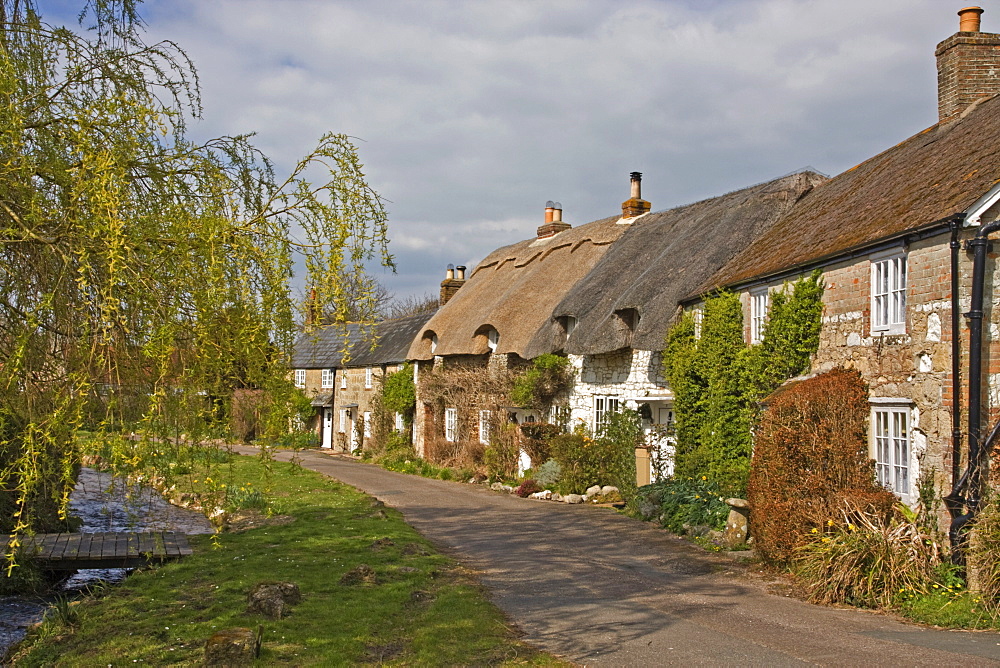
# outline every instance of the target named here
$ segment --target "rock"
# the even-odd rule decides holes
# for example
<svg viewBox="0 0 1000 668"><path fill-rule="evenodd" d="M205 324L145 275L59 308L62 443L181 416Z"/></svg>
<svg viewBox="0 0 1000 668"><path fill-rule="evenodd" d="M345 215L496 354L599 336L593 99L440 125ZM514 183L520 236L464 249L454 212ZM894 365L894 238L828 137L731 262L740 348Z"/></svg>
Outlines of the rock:
<svg viewBox="0 0 1000 668"><path fill-rule="evenodd" d="M544 500L549 500L552 496L552 492L549 490L545 490L543 491L537 492L529 495L529 498Z"/></svg>
<svg viewBox="0 0 1000 668"><path fill-rule="evenodd" d="M497 482L490 484L490 489L494 491L501 491L504 486L503 483Z"/></svg>
<svg viewBox="0 0 1000 668"><path fill-rule="evenodd" d="M248 605L247 612L251 614L259 614L271 619L280 619L286 615L289 607L301 601L301 594L297 585L290 582L262 582L252 587L247 596Z"/></svg>
<svg viewBox="0 0 1000 668"><path fill-rule="evenodd" d="M726 546L731 547L747 542L749 523L749 505L747 501L742 499L730 498L725 501L730 506L730 510L723 536L723 541Z"/></svg>
<svg viewBox="0 0 1000 668"><path fill-rule="evenodd" d="M261 636L254 633L250 628L237 627L216 632L206 641L204 653L204 666L228 667L248 666L253 664L259 653Z"/></svg>
<svg viewBox="0 0 1000 668"><path fill-rule="evenodd" d="M370 548L373 551L380 551L388 547L396 545L393 540L389 538L383 538L375 540L371 545Z"/></svg>
<svg viewBox="0 0 1000 668"><path fill-rule="evenodd" d="M562 501L563 499L562 495L557 492L553 492L550 498L551 500L556 501Z"/></svg>
<svg viewBox="0 0 1000 668"><path fill-rule="evenodd" d="M586 500L582 495L574 494L570 494L562 497L562 501L566 503L573 504L578 504L582 503Z"/></svg>
<svg viewBox="0 0 1000 668"><path fill-rule="evenodd" d="M588 497L592 497L600 494L602 489L600 485L595 485L588 488L584 494Z"/></svg>
<svg viewBox="0 0 1000 668"><path fill-rule="evenodd" d="M345 585L368 584L377 584L377 579L376 574L373 568L365 564L362 564L344 574L340 580L340 584Z"/></svg>
<svg viewBox="0 0 1000 668"><path fill-rule="evenodd" d="M413 555L420 556L428 556L429 554L428 550L423 546L418 543L411 542L405 545L402 550L402 555L413 556Z"/></svg>
<svg viewBox="0 0 1000 668"><path fill-rule="evenodd" d="M609 495L613 493L620 493L619 489L614 486L606 485L601 488L600 493L602 495Z"/></svg>

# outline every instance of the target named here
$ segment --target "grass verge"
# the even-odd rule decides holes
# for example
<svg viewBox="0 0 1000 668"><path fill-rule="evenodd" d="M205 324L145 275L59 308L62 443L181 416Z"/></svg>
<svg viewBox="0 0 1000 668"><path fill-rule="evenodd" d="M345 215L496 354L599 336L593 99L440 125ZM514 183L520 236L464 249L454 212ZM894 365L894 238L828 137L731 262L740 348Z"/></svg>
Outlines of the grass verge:
<svg viewBox="0 0 1000 668"><path fill-rule="evenodd" d="M235 477L265 494L272 514L234 525L254 527L236 533L191 537L195 555L152 569L136 572L120 585L106 588L74 604L72 617L52 615L31 633L11 658L16 666L83 666L137 664L181 666L202 664L204 642L216 631L236 627L263 628L263 643L257 665L349 665L371 663L391 665L567 665L518 641L498 609L489 602L472 577L449 559L434 552L432 546L403 521L399 513L341 483L288 463L271 462L269 475L257 458L235 457ZM288 581L297 584L303 597L287 616L277 621L246 613L247 593L257 582ZM373 568L376 581L342 585L341 578L363 564Z"/></svg>

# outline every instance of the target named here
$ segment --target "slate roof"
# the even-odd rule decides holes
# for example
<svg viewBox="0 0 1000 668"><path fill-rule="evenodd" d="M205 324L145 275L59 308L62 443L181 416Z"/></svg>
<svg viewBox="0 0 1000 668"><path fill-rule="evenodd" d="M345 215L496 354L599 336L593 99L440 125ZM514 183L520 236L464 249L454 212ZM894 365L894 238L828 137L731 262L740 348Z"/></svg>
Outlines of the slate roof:
<svg viewBox="0 0 1000 668"><path fill-rule="evenodd" d="M576 328L565 342L565 352L577 354L597 354L628 347L643 350L662 350L667 330L677 314L679 300L705 281L736 254L767 230L805 194L827 178L814 172L805 171L692 204L646 215L638 219L597 263L584 279L575 284L553 311L553 317L570 316L577 318ZM640 317L631 335L620 325L614 311L634 308ZM559 327L553 319L551 327Z"/></svg>
<svg viewBox="0 0 1000 668"><path fill-rule="evenodd" d="M529 359L554 350L550 322L552 309L577 282L584 277L627 228L627 224L618 224L619 215L571 228L546 239L530 239L495 250L479 264L456 294L430 319L410 348L408 359L428 360L435 355L475 355L488 353L486 329L492 327L500 334L496 353L513 354ZM438 340L435 352L431 353L430 338L433 333Z"/></svg>
<svg viewBox="0 0 1000 668"><path fill-rule="evenodd" d="M689 296L720 286L731 286L812 265L891 239L934 227L952 215L964 211L1000 180L1000 97L993 97L967 110L961 117L935 125L830 180L812 191L785 217Z"/></svg>
<svg viewBox="0 0 1000 668"><path fill-rule="evenodd" d="M416 334L433 314L432 311L382 322L375 324L373 341L371 329L352 323L343 328L327 327L315 332L300 335L294 346L291 364L291 368L302 369L360 367L400 363L406 360L406 353ZM346 349L350 350L346 360L342 352Z"/></svg>

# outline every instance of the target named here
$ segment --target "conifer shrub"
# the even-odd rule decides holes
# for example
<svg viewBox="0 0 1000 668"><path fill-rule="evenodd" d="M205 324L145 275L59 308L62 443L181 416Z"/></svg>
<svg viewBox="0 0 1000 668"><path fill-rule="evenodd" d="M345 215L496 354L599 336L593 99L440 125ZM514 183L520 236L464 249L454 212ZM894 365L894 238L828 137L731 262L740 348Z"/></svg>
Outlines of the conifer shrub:
<svg viewBox="0 0 1000 668"><path fill-rule="evenodd" d="M551 489L559 482L562 471L561 465L555 459L549 459L542 464L536 467L535 478L539 485L544 489Z"/></svg>
<svg viewBox="0 0 1000 668"><path fill-rule="evenodd" d="M874 465L868 454L867 428L869 408L867 387L857 371L838 368L815 377L787 385L770 396L756 431L747 495L751 507L750 528L758 554L772 564L788 565L797 549L831 521L840 521L845 506L887 521L897 501L896 497L876 483Z"/></svg>

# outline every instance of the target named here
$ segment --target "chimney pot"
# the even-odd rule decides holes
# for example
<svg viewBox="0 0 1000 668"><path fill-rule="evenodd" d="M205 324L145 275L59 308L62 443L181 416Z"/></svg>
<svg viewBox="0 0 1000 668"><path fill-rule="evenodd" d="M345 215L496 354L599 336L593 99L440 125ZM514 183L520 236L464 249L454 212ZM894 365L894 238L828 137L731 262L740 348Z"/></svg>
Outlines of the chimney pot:
<svg viewBox="0 0 1000 668"><path fill-rule="evenodd" d="M641 180L642 174L636 171L630 173L631 184L630 193L630 198L622 203L622 217L626 219L633 218L646 213L650 211L651 207L650 203L642 199L641 194Z"/></svg>
<svg viewBox="0 0 1000 668"><path fill-rule="evenodd" d="M551 223L553 221L554 211L554 202L550 200L546 202L545 209L545 215L544 220L545 224Z"/></svg>
<svg viewBox="0 0 1000 668"><path fill-rule="evenodd" d="M553 202L553 217L552 222L562 222L562 205L558 202Z"/></svg>
<svg viewBox="0 0 1000 668"><path fill-rule="evenodd" d="M982 8L974 6L961 9L958 13L960 20L959 32L979 32L981 23L981 15L984 11Z"/></svg>
<svg viewBox="0 0 1000 668"><path fill-rule="evenodd" d="M456 267L457 273L457 280L465 281L465 276L466 266L460 265Z"/></svg>
<svg viewBox="0 0 1000 668"><path fill-rule="evenodd" d="M446 280L454 280L454 272L455 268L453 264L448 264L446 271Z"/></svg>

